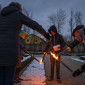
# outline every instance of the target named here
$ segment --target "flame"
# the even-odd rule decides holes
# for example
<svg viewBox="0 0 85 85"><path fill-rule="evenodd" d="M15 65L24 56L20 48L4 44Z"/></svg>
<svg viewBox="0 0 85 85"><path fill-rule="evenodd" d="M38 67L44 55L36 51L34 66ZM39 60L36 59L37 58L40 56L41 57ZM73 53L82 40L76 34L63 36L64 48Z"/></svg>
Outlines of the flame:
<svg viewBox="0 0 85 85"><path fill-rule="evenodd" d="M42 64L42 59L38 62L41 64Z"/></svg>
<svg viewBox="0 0 85 85"><path fill-rule="evenodd" d="M57 56L52 52L50 52L53 57L57 60L58 60L58 56Z"/></svg>

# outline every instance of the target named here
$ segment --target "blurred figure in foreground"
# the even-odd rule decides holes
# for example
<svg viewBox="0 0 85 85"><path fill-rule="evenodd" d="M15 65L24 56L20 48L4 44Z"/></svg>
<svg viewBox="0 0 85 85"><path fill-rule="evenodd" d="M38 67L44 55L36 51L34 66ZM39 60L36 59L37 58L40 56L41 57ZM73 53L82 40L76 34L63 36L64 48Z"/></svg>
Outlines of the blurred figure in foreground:
<svg viewBox="0 0 85 85"><path fill-rule="evenodd" d="M23 24L34 30L35 30L41 34L46 38L49 39L49 36L47 32L43 29L41 25L40 25L36 22L26 16L22 13L22 8L20 4L16 2L11 2L8 6L3 8L0 13L0 85L14 85L14 75L16 67L17 61L18 63L19 49L19 35L21 28Z"/></svg>
<svg viewBox="0 0 85 85"><path fill-rule="evenodd" d="M84 25L79 25L73 30L72 34L75 38L75 39L67 48L68 52L69 51L80 43L83 42L85 46L85 29ZM74 71L72 75L75 77L78 76L85 71L85 63L81 65L78 69Z"/></svg>

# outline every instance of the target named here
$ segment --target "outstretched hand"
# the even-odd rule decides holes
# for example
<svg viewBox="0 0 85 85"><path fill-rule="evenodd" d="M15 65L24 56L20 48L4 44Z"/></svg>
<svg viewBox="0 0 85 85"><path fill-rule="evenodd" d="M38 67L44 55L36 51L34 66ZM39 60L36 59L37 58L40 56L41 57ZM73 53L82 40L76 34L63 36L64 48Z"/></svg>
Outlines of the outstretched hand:
<svg viewBox="0 0 85 85"><path fill-rule="evenodd" d="M71 51L71 48L69 47L67 47L67 51Z"/></svg>
<svg viewBox="0 0 85 85"><path fill-rule="evenodd" d="M82 72L78 69L74 71L72 75L74 77L75 77L79 76Z"/></svg>

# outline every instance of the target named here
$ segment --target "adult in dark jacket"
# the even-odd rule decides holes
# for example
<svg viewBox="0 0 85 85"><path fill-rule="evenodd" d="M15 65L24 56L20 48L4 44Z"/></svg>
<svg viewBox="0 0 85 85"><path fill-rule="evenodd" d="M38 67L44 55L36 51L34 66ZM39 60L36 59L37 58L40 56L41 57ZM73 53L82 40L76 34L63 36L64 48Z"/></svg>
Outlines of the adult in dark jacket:
<svg viewBox="0 0 85 85"><path fill-rule="evenodd" d="M20 4L16 2L13 2L11 3L6 7L1 10L0 15L0 85L13 85L14 76L15 68L17 63L19 52L19 33L23 24L29 27L34 30L35 30L40 33L47 38L49 38L49 36L46 32L42 27L41 25L40 25L36 22L32 20L26 16L21 12L22 8L21 10L21 6Z"/></svg>
<svg viewBox="0 0 85 85"><path fill-rule="evenodd" d="M53 25L48 29L48 31L52 36L50 38L50 42L48 44L44 53L48 53L47 52L50 47L50 51L54 50L56 54L58 54L61 52L61 48L65 45L65 42L63 38L57 31L56 27ZM55 61L56 63L56 78L59 83L61 82L60 75L60 62L56 60L54 59L56 58L52 58L54 57L50 54L51 68L51 75L49 80L53 80L54 76L54 71ZM60 59L60 55L58 57L58 59Z"/></svg>
<svg viewBox="0 0 85 85"><path fill-rule="evenodd" d="M79 25L73 30L72 34L75 38L75 39L67 48L68 52L69 51L80 43L83 42L85 46L85 29L84 25ZM78 69L74 71L72 75L75 77L78 76L85 71L85 63L81 65Z"/></svg>

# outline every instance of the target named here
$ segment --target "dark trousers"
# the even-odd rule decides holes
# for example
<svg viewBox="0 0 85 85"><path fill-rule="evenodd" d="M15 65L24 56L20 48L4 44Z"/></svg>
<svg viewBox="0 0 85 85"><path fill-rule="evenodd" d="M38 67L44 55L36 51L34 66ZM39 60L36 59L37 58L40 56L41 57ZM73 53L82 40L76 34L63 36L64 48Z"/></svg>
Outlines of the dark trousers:
<svg viewBox="0 0 85 85"><path fill-rule="evenodd" d="M56 78L60 79L60 62L53 58L51 54L50 56L51 66L51 74L50 78L52 78L53 80L54 76L54 67L56 64ZM59 58L60 60L60 56L58 56Z"/></svg>
<svg viewBox="0 0 85 85"><path fill-rule="evenodd" d="M0 85L14 85L14 75L16 67L16 65L12 65L14 66L0 66Z"/></svg>

